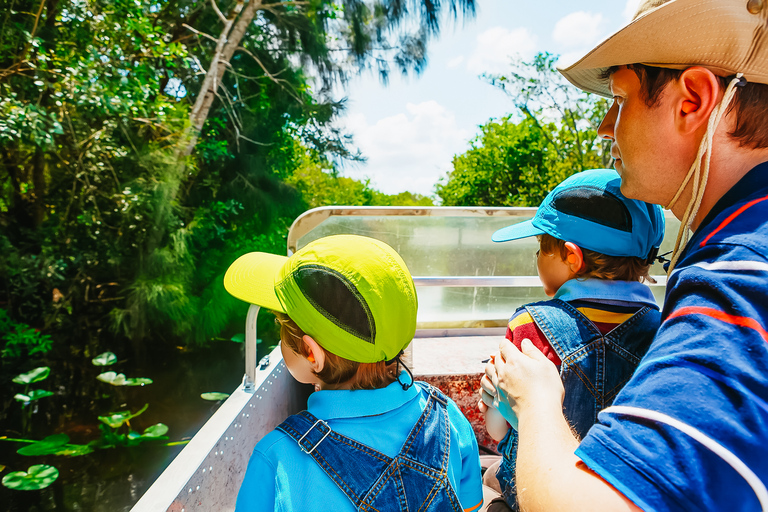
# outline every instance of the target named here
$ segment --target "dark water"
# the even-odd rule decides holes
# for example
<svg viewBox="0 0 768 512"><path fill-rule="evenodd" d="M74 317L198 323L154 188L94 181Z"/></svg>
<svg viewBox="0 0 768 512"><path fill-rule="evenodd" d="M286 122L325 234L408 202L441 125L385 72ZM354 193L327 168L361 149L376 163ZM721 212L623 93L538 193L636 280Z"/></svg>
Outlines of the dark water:
<svg viewBox="0 0 768 512"><path fill-rule="evenodd" d="M230 393L241 383L244 370L243 345L221 341L207 348L190 351L179 348L170 348L153 352L143 364L122 360L110 367L99 368L92 365L89 358L48 358L41 363L52 368L47 380L31 385L57 394L31 403L32 413L26 421L27 412L13 398L14 394L24 391L23 387L11 382L12 377L28 368L14 369L3 366L0 394L0 436L11 438L41 439L51 434L66 433L73 443L85 444L100 437L98 415L129 409L134 412L149 404L147 411L130 421L131 428L138 432L159 422L169 425L168 442L190 439L220 405L201 399L200 393L216 391ZM0 465L6 465L0 476L38 464L49 464L60 470L60 477L50 487L37 491L14 491L0 486L0 511L128 511L184 446L167 447L149 442L137 447L102 449L80 457L52 456L23 457L15 452L24 444L0 441ZM154 383L143 387L116 387L97 381L95 377L103 371L116 371L130 377L149 377Z"/></svg>

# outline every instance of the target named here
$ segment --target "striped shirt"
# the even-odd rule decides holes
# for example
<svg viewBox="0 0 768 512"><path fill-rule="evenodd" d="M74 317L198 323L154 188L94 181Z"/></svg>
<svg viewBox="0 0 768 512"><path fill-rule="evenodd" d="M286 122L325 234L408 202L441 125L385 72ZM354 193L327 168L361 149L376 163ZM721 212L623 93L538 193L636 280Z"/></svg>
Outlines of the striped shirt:
<svg viewBox="0 0 768 512"><path fill-rule="evenodd" d="M554 298L563 300L575 307L590 320L602 334L606 334L630 318L640 309L646 305L658 309L655 299L647 286L639 282L611 281L596 279L574 279L566 282L558 290ZM520 308L509 321L505 337L520 349L522 340L527 338L555 364L560 367L561 360L540 328L536 325L531 316L525 309Z"/></svg>
<svg viewBox="0 0 768 512"><path fill-rule="evenodd" d="M612 406L604 411L575 452L589 467L644 510L665 511L704 510L753 511L768 508L768 288L768 162L754 168L717 202L694 234L668 284L660 330L628 384L621 390Z"/></svg>

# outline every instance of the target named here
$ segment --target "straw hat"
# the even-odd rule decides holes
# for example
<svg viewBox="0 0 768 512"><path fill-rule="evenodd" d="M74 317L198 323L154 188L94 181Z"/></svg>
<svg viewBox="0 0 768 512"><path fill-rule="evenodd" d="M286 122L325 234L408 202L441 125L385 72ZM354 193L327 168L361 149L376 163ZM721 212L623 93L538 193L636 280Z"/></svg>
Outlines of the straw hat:
<svg viewBox="0 0 768 512"><path fill-rule="evenodd" d="M642 0L633 21L599 44L585 56L572 65L558 69L573 84L583 90L607 97L612 97L606 80L600 78L602 72L612 66L640 63L657 67L684 69L694 65L701 65L721 76L731 76L742 72L747 81L768 84L768 0Z"/></svg>

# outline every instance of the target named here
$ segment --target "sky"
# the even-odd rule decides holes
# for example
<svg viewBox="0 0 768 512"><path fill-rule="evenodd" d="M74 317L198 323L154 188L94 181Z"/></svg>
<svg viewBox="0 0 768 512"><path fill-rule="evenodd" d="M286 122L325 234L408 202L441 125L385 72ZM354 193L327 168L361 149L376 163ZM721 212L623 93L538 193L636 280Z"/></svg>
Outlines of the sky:
<svg viewBox="0 0 768 512"><path fill-rule="evenodd" d="M435 184L451 170L452 156L464 153L480 131L478 126L513 113L514 107L509 97L479 77L484 73L504 73L510 69L510 62L515 58L529 59L538 52L546 51L561 55L561 62L573 61L630 20L640 0L476 0L478 10L474 19L444 23L440 35L428 48L428 64L422 75L403 77L392 73L389 84L384 86L375 75L364 75L351 80L346 89L347 111L338 124L354 137L354 144L368 160L364 164L346 163L340 170L342 175L358 179L369 179L372 187L388 194L409 191L433 197Z"/></svg>

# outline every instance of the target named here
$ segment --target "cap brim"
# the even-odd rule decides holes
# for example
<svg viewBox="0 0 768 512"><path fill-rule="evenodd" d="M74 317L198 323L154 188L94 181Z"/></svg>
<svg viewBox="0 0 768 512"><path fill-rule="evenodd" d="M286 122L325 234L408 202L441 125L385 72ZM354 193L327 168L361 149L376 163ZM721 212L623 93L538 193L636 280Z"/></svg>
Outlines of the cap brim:
<svg viewBox="0 0 768 512"><path fill-rule="evenodd" d="M602 74L610 67L637 63L656 67L683 69L696 65L701 65L722 76L729 76L741 71L749 82L768 83L768 49L766 44L753 42L754 33L764 32L762 17L750 14L742 0L672 0L644 13L603 41L578 61L570 65L557 67L561 73L573 84L582 90L610 98L612 94ZM695 41L691 45L684 41Z"/></svg>
<svg viewBox="0 0 768 512"><path fill-rule="evenodd" d="M254 252L243 255L230 266L225 275L224 280L225 289L236 298L271 310L286 313L275 293L275 281L288 257L260 252Z"/></svg>
<svg viewBox="0 0 768 512"><path fill-rule="evenodd" d="M492 237L492 241L497 242L503 242L541 235L546 232L534 226L531 219L501 229L493 233Z"/></svg>

